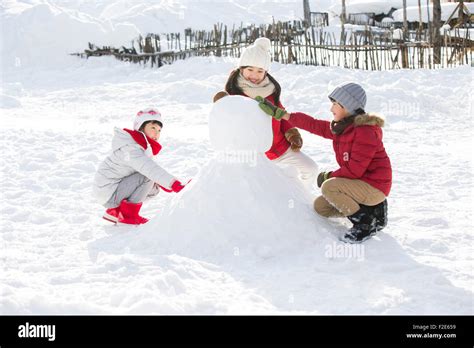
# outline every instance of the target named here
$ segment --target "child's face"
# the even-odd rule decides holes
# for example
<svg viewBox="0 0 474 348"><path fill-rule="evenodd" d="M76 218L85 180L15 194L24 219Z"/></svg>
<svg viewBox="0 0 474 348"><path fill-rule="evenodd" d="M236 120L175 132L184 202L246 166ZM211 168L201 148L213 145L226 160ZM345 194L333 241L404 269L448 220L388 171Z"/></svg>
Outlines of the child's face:
<svg viewBox="0 0 474 348"><path fill-rule="evenodd" d="M158 141L159 138L161 133L161 127L157 124L153 123L149 123L145 125L144 130L145 135L152 139L156 141Z"/></svg>
<svg viewBox="0 0 474 348"><path fill-rule="evenodd" d="M240 70L244 78L249 81L255 84L260 84L258 83L262 82L265 77L266 72L264 69L256 67L246 67Z"/></svg>
<svg viewBox="0 0 474 348"><path fill-rule="evenodd" d="M338 122L344 118L349 115L349 112L337 102L332 102L332 105L330 110L333 115L334 121Z"/></svg>

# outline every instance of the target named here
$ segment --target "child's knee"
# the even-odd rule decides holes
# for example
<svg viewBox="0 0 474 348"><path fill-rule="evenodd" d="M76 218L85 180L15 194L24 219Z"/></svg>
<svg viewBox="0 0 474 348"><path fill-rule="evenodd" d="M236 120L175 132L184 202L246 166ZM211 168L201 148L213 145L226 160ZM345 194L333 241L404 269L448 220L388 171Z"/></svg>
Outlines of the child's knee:
<svg viewBox="0 0 474 348"><path fill-rule="evenodd" d="M160 190L158 186L156 184L152 186L147 195L147 199L153 198L157 196L159 194Z"/></svg>
<svg viewBox="0 0 474 348"><path fill-rule="evenodd" d="M144 191L149 192L153 191L155 183L151 180L145 177L142 183L139 187L143 188Z"/></svg>
<svg viewBox="0 0 474 348"><path fill-rule="evenodd" d="M329 178L328 180L324 181L321 187L321 192L323 196L327 195L329 193L334 191L338 184L338 182L337 178Z"/></svg>
<svg viewBox="0 0 474 348"><path fill-rule="evenodd" d="M314 201L313 205L315 212L324 217L328 217L330 216L329 211L331 208L330 204L329 203L323 196L318 196Z"/></svg>

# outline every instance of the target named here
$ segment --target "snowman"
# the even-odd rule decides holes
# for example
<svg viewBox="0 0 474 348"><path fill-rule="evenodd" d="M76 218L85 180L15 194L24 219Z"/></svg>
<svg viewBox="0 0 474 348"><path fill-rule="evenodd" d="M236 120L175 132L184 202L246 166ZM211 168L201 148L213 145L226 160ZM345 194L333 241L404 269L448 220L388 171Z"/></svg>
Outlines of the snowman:
<svg viewBox="0 0 474 348"><path fill-rule="evenodd" d="M185 255L190 257L212 259L226 255L230 257L250 255L257 255L267 258L294 248L297 253L298 248L309 243L318 243L318 233L325 233L326 226L312 209L312 198L300 181L290 177L263 155L270 148L273 138L271 120L259 107L257 101L241 96L226 96L222 98L216 98L209 115L209 134L210 142L215 154L186 188L171 201L158 216L141 227L140 240L141 247L160 253Z"/></svg>

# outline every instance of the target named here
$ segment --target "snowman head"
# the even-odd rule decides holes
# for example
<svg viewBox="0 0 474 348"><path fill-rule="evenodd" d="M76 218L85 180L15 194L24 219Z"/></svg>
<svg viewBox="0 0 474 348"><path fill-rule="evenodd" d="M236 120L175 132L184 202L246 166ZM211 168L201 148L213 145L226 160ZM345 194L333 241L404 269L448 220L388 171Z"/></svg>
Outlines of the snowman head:
<svg viewBox="0 0 474 348"><path fill-rule="evenodd" d="M209 134L212 147L217 151L253 151L262 154L270 149L273 141L272 118L265 114L259 107L257 102L250 98L234 95L236 96L227 96L218 100L214 103L209 116Z"/></svg>

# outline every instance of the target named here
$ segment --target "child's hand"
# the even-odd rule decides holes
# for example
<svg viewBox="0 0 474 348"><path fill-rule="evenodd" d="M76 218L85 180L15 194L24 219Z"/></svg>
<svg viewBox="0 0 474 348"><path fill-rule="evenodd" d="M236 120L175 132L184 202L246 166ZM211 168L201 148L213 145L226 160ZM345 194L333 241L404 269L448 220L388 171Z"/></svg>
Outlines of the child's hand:
<svg viewBox="0 0 474 348"><path fill-rule="evenodd" d="M175 192L177 193L181 191L192 179L190 179L187 183L183 185L180 181L176 180L173 183L170 190L160 185L159 186L161 189L168 193Z"/></svg>
<svg viewBox="0 0 474 348"><path fill-rule="evenodd" d="M216 93L213 98L213 102L215 103L216 102L224 97L230 95L225 91L221 91L217 93Z"/></svg>
<svg viewBox="0 0 474 348"><path fill-rule="evenodd" d="M181 191L185 186L181 184L181 182L177 180L176 180L171 187L172 191L177 193Z"/></svg>
<svg viewBox="0 0 474 348"><path fill-rule="evenodd" d="M266 100L260 96L258 96L254 99L259 102L259 107L267 114L278 120L281 120L287 113L285 110L277 107L270 102Z"/></svg>
<svg viewBox="0 0 474 348"><path fill-rule="evenodd" d="M286 130L285 136L288 141L291 145L291 147L292 151L297 152L302 148L303 144L303 140L300 133L299 132L296 128L292 128L287 131Z"/></svg>
<svg viewBox="0 0 474 348"><path fill-rule="evenodd" d="M180 181L176 180L171 187L172 191L177 193L181 191L192 179L190 179L187 183L183 185Z"/></svg>
<svg viewBox="0 0 474 348"><path fill-rule="evenodd" d="M325 181L329 179L332 172L330 171L328 172L323 172L319 173L318 177L317 178L317 184L319 188L320 188Z"/></svg>

